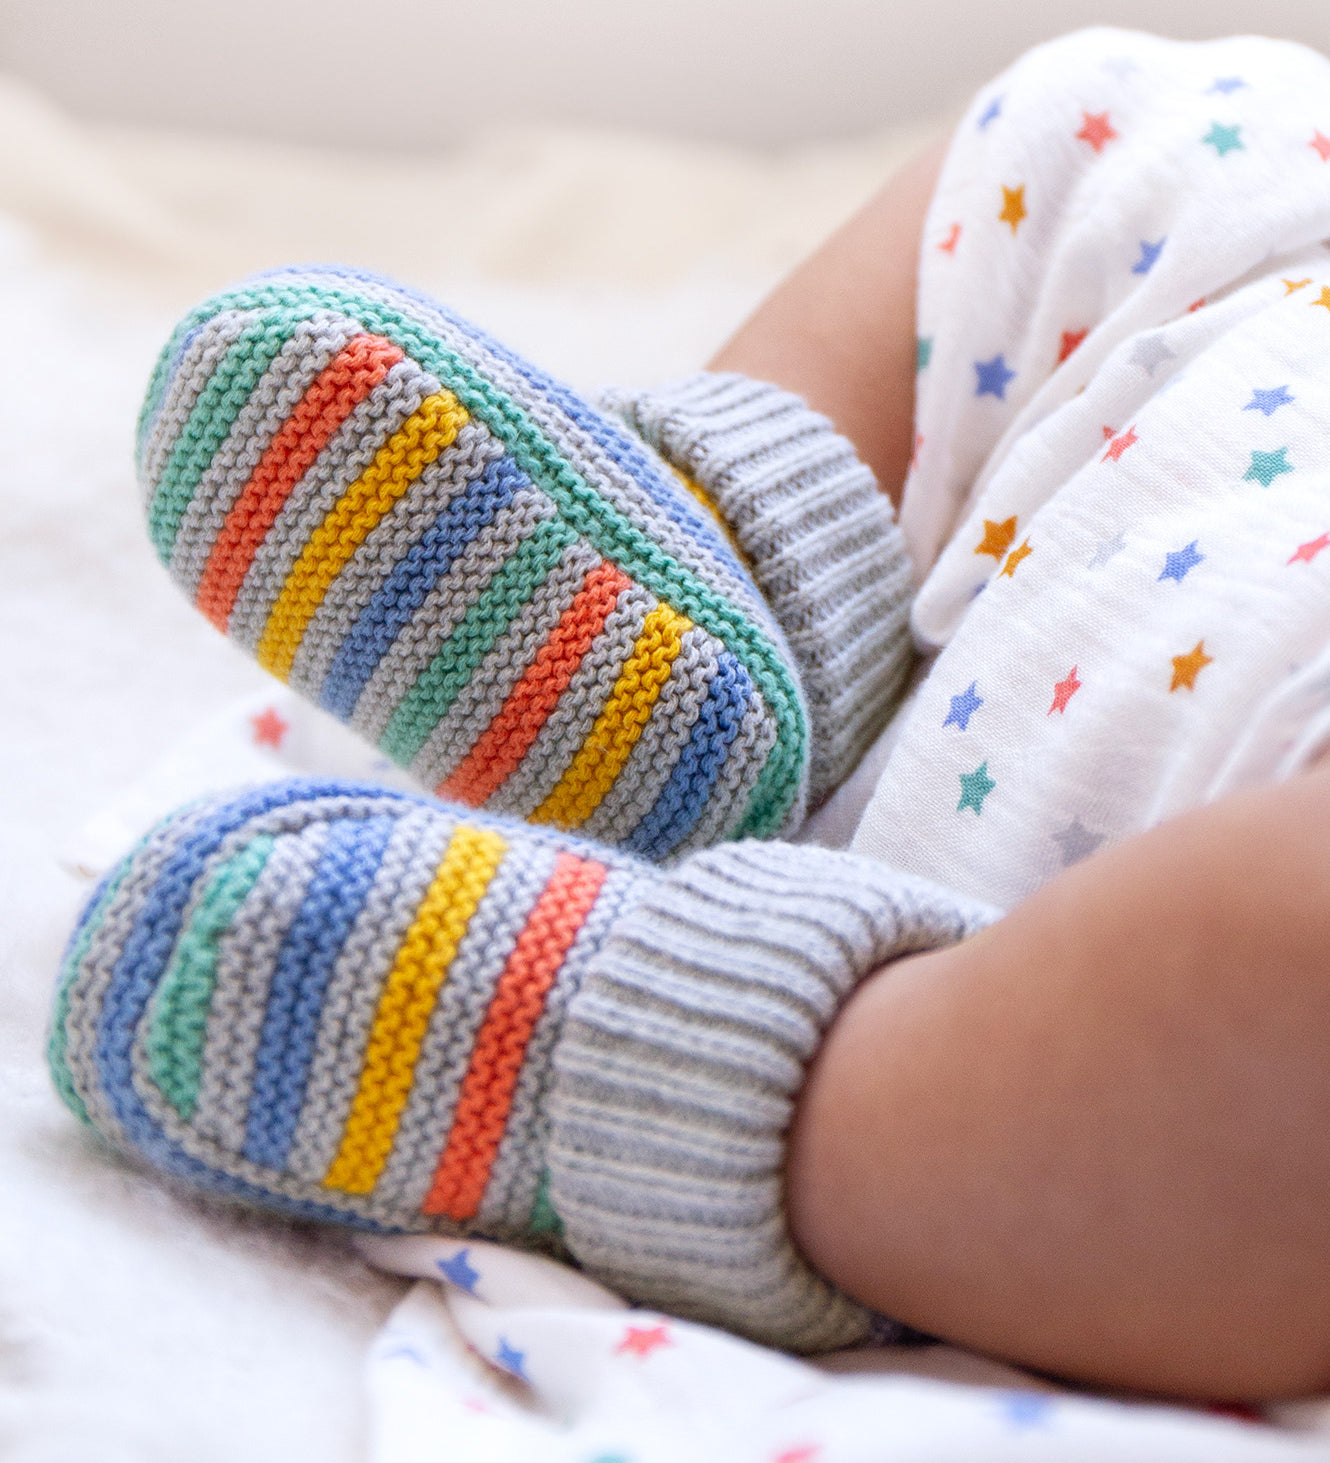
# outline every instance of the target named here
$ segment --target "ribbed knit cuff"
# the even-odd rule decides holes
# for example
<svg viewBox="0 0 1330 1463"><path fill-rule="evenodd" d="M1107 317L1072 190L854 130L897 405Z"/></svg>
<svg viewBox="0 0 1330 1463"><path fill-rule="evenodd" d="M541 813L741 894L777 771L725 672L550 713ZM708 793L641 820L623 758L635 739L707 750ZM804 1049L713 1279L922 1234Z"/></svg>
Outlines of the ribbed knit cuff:
<svg viewBox="0 0 1330 1463"><path fill-rule="evenodd" d="M875 1317L816 1274L794 1249L782 1204L786 1135L806 1069L840 1006L862 977L894 957L951 944L992 921L997 911L854 855L811 847L746 842L696 854L663 879L645 881L589 966L554 1055L548 1154L550 1194L570 1250L593 1274L638 1301L736 1331L764 1343L810 1353L860 1343L874 1334Z"/></svg>
<svg viewBox="0 0 1330 1463"><path fill-rule="evenodd" d="M911 591L911 565L889 501L843 435L791 393L740 375L701 372L647 391L609 390L600 401L701 489L730 531L785 634L798 665L813 727L809 805L816 806L847 777L887 720L897 700L912 658L907 622Z"/></svg>

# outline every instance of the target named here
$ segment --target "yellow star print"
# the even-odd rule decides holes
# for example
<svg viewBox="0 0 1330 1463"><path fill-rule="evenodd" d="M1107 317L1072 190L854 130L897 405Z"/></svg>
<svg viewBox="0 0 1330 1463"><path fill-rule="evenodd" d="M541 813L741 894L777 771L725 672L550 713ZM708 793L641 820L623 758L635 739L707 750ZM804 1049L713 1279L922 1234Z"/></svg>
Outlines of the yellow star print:
<svg viewBox="0 0 1330 1463"><path fill-rule="evenodd" d="M986 554L1000 560L1006 555L1016 535L1018 517L1014 516L999 523L984 519L984 536L979 545L974 549L975 554Z"/></svg>
<svg viewBox="0 0 1330 1463"><path fill-rule="evenodd" d="M1033 552L1027 539L1009 555L1005 564L1000 572L1000 576L1013 577L1015 570L1021 562Z"/></svg>
<svg viewBox="0 0 1330 1463"><path fill-rule="evenodd" d="M1010 224L1014 235L1021 221L1027 216L1024 200L1024 184L1012 190L1002 185L1003 207L998 216L999 220Z"/></svg>
<svg viewBox="0 0 1330 1463"><path fill-rule="evenodd" d="M1281 281L1284 285L1286 290L1286 297L1298 291L1312 283L1312 279L1310 277L1299 280L1282 279Z"/></svg>
<svg viewBox="0 0 1330 1463"><path fill-rule="evenodd" d="M1321 292L1320 298L1310 302L1313 307L1318 306L1323 306L1330 311L1330 287L1323 286Z"/></svg>
<svg viewBox="0 0 1330 1463"><path fill-rule="evenodd" d="M1193 691L1197 675L1204 667L1212 662L1213 658L1204 653L1204 641L1199 641L1189 654L1172 657L1173 673L1170 689L1171 693L1182 687Z"/></svg>

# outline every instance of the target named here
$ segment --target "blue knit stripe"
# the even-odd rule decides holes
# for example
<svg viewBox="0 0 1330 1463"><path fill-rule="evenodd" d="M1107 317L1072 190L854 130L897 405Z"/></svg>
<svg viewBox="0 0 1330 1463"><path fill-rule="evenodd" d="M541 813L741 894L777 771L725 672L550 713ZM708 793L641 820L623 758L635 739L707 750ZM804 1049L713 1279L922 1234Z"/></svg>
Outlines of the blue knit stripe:
<svg viewBox="0 0 1330 1463"><path fill-rule="evenodd" d="M749 582L749 570L740 564L733 548L713 520L699 512L695 502L614 420L595 411L574 392L472 323L418 289L400 284L374 272L333 265L317 265L267 270L253 276L255 280L298 273L319 274L384 287L425 307L474 339L552 401L594 439L673 521L698 539L744 583Z"/></svg>
<svg viewBox="0 0 1330 1463"><path fill-rule="evenodd" d="M298 1122L317 1041L325 993L343 945L370 892L396 820L380 817L362 821L344 820L333 824L298 915L284 939L275 963L257 1052L247 1115L243 1156L254 1163L277 1169L283 1168Z"/></svg>
<svg viewBox="0 0 1330 1463"><path fill-rule="evenodd" d="M340 645L321 689L319 705L344 721L349 720L364 689L383 656L441 578L474 539L510 503L517 491L531 486L529 479L508 456L492 461L484 473L447 504L433 524L400 561L370 601Z"/></svg>
<svg viewBox="0 0 1330 1463"><path fill-rule="evenodd" d="M707 694L688 741L656 801L622 846L629 852L657 861L664 858L687 837L703 810L730 752L753 694L753 684L742 664L727 650L721 654Z"/></svg>
<svg viewBox="0 0 1330 1463"><path fill-rule="evenodd" d="M219 1172L183 1150L166 1134L140 1100L133 1078L132 1054L135 1037L175 945L191 893L211 854L225 837L249 821L281 807L322 797L362 797L425 804L431 800L370 784L329 780L293 780L265 786L241 795L187 833L146 896L114 968L102 1007L95 1058L98 1083L125 1135L143 1155L163 1169L214 1190L270 1205L275 1202L288 1213L348 1223L345 1212L328 1206L289 1201Z"/></svg>

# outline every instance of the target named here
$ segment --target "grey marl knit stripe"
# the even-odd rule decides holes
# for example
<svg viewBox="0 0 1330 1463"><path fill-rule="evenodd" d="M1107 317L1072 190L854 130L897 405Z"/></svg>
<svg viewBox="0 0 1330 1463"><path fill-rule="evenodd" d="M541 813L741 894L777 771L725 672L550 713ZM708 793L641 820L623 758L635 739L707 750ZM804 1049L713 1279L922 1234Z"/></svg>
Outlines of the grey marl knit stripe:
<svg viewBox="0 0 1330 1463"><path fill-rule="evenodd" d="M720 642L696 625L683 635L680 649L649 718L618 777L580 830L583 836L619 844L650 810L673 772L707 696L708 688L718 666Z"/></svg>
<svg viewBox="0 0 1330 1463"><path fill-rule="evenodd" d="M850 773L865 745L885 723L899 693L912 651L904 626L910 579L904 546L889 503L846 439L794 395L741 376L701 373L647 392L615 392L605 398L636 431L705 488L730 526L750 563L754 577L789 638L812 719L810 806L816 806ZM861 666L864 674L848 696L838 677L848 663ZM859 561L866 556L876 565L876 575L864 572Z"/></svg>
<svg viewBox="0 0 1330 1463"><path fill-rule="evenodd" d="M502 708L514 686L535 659L562 616L584 584L587 575L602 559L583 539L567 546L558 564L538 587L463 687L459 695L421 749L418 764L421 769L428 768L429 785L437 785L456 769Z"/></svg>
<svg viewBox="0 0 1330 1463"><path fill-rule="evenodd" d="M566 1021L569 1005L584 978L588 966L615 923L632 902L643 877L643 867L624 863L621 867L607 860L607 874L595 903L569 949L529 1041L502 1138L475 1223L482 1231L515 1238L530 1235L531 1214L544 1172L549 1133L549 1095L553 1076L552 1055Z"/></svg>
<svg viewBox="0 0 1330 1463"><path fill-rule="evenodd" d="M199 331L185 350L179 365L173 373L157 416L143 447L143 462L140 479L145 505L151 502L170 455L186 425L204 387L233 344L261 312L257 310L225 310L212 317L207 329Z"/></svg>
<svg viewBox="0 0 1330 1463"><path fill-rule="evenodd" d="M407 360L393 366L383 381L353 409L286 500L253 559L228 622L228 635L252 653L262 636L267 620L292 568L308 540L344 492L365 472L382 446L438 387L438 382Z"/></svg>
<svg viewBox="0 0 1330 1463"><path fill-rule="evenodd" d="M418 1213L433 1183L434 1173L448 1137L462 1083L470 1064L475 1040L486 1015L498 979L520 933L555 864L556 851L549 847L511 847L469 923L433 1012L413 1073L411 1092L395 1137L392 1152L374 1192L375 1202L404 1213Z"/></svg>
<svg viewBox="0 0 1330 1463"><path fill-rule="evenodd" d="M402 698L406 697L498 570L539 523L555 517L555 511L547 496L532 488L519 489L508 504L472 540L433 587L379 661L361 693L350 724L377 745Z"/></svg>
<svg viewBox="0 0 1330 1463"><path fill-rule="evenodd" d="M777 735L775 721L756 689L740 723L740 727L701 815L687 835L670 854L671 862L691 851L708 847L717 841L729 820L730 810L746 801Z"/></svg>
<svg viewBox="0 0 1330 1463"><path fill-rule="evenodd" d="M550 1103L551 1196L571 1250L597 1277L645 1303L740 1330L755 1339L798 1350L823 1350L860 1341L870 1333L871 1316L812 1272L793 1248L781 1214L784 1137L805 1071L836 1011L861 978L892 957L954 942L991 921L995 911L855 856L817 848L748 843L709 850L642 889L591 965L554 1056L556 1076Z"/></svg>
<svg viewBox="0 0 1330 1463"><path fill-rule="evenodd" d="M134 856L133 863L105 911L82 962L81 972L70 989L65 1025L66 1037L65 1060L76 1091L95 1126L113 1141L124 1142L120 1124L100 1084L96 1054L103 1014L103 1004L115 967L150 891L181 843L208 814L204 809L185 809L169 823L156 829L146 847Z"/></svg>
<svg viewBox="0 0 1330 1463"><path fill-rule="evenodd" d="M393 831L372 888L339 955L324 998L315 1052L287 1165L291 1172L318 1185L335 1157L355 1094L382 987L378 974L388 970L427 890L455 826L443 805L432 807L411 806Z"/></svg>
<svg viewBox="0 0 1330 1463"><path fill-rule="evenodd" d="M178 530L170 566L171 575L192 600L209 558L226 518L270 444L315 379L356 332L355 323L329 312L320 312L297 326L249 397L200 480Z"/></svg>
<svg viewBox="0 0 1330 1463"><path fill-rule="evenodd" d="M734 601L781 646L781 633L767 606L742 579L732 574L720 561L700 553L696 541L670 518L631 475L616 464L592 436L501 356L492 351L484 340L462 329L422 300L404 297L392 287L365 280L341 281L334 279L329 282L406 315L464 359L471 361L479 375L518 402L527 417L578 472L596 484L598 491L637 524L651 523L650 536L677 562L687 564L697 576L726 598ZM308 285L308 276L295 270L288 277L277 276L272 282ZM661 469L661 480L674 486L669 469Z"/></svg>
<svg viewBox="0 0 1330 1463"><path fill-rule="evenodd" d="M426 533L447 503L502 453L502 447L483 426L469 422L460 429L453 443L429 465L375 526L334 579L306 629L291 667L290 682L317 698L338 650L360 614L413 545Z"/></svg>
<svg viewBox="0 0 1330 1463"><path fill-rule="evenodd" d="M621 592L601 631L582 659L551 714L543 724L524 759L505 782L502 790L505 808L522 817L529 817L552 791L593 728L641 634L647 616L659 603L655 596L635 583Z"/></svg>
<svg viewBox="0 0 1330 1463"><path fill-rule="evenodd" d="M328 825L321 823L277 841L261 873L221 941L209 1011L198 1094L190 1123L201 1137L234 1154L243 1150L253 1071L275 962L289 929L297 917L327 837Z"/></svg>

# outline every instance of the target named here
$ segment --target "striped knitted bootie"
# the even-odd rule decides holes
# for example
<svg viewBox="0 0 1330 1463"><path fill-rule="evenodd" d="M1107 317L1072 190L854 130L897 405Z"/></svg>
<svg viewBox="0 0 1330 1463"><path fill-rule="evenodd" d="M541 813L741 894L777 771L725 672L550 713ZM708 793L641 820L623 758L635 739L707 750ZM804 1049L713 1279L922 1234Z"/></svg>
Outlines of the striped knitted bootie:
<svg viewBox="0 0 1330 1463"><path fill-rule="evenodd" d="M611 419L432 301L375 278L331 268L267 274L208 300L182 321L161 356L141 417L137 459L153 546L180 586L217 627L444 797L583 833L656 861L729 838L788 832L847 775L889 714L908 666L908 565L889 505L846 441L790 394L734 376L699 375L658 391L615 398Z"/></svg>
<svg viewBox="0 0 1330 1463"><path fill-rule="evenodd" d="M696 854L669 871L555 832L371 786L296 781L190 805L151 832L98 887L69 942L48 1048L55 1081L69 1107L117 1146L202 1189L302 1218L383 1230L464 1232L562 1251L630 1298L800 1351L834 1348L868 1336L874 1319L815 1275L791 1247L781 1205L784 1137L806 1066L841 1003L862 976L896 956L953 942L988 921L992 911L849 854L754 840Z"/></svg>

